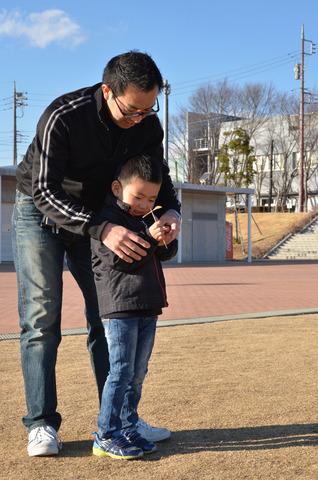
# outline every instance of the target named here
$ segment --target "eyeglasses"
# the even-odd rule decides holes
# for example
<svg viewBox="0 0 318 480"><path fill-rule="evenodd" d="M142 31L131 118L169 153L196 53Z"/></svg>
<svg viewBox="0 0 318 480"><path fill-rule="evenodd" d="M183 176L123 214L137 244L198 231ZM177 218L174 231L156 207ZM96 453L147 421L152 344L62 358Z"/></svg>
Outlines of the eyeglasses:
<svg viewBox="0 0 318 480"><path fill-rule="evenodd" d="M156 100L156 104L155 108L148 109L143 111L138 111L130 113L128 112L123 111L120 105L123 107L127 108L114 94L113 96L114 100L119 110L123 116L124 117L128 119L132 119L136 118L149 116L158 113L160 109L159 105L158 98Z"/></svg>

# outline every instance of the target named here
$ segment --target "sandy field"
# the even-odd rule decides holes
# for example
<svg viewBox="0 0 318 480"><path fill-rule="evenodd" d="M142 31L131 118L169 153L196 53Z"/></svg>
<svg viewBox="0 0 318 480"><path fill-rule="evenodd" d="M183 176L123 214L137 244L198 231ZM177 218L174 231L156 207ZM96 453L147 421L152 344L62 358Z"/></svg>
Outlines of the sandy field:
<svg viewBox="0 0 318 480"><path fill-rule="evenodd" d="M58 370L59 409L64 419L60 432L64 446L62 453L56 458L29 458L26 453L26 433L20 419L25 410L19 355L19 344L17 340L0 341L0 358L1 380L0 402L1 461L0 478L12 480L57 479L182 480L266 480L299 479L313 480L318 478L318 455L317 382L318 362L317 349L318 315L231 321L211 324L159 328L155 347L144 389L140 412L147 421L170 428L173 432L170 440L159 444L159 451L141 460L129 462L91 456L92 438L91 433L96 429L97 397L85 344L85 336L65 336L59 349Z"/></svg>

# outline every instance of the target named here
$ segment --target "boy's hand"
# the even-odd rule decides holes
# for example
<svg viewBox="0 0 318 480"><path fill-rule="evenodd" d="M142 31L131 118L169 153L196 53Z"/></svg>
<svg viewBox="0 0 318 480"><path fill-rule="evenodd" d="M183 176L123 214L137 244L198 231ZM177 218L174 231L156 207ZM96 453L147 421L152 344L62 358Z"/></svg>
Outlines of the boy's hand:
<svg viewBox="0 0 318 480"><path fill-rule="evenodd" d="M160 221L158 220L149 227L149 232L153 238L159 242L159 245L164 245L166 233L170 227L161 226L160 223Z"/></svg>
<svg viewBox="0 0 318 480"><path fill-rule="evenodd" d="M142 257L147 255L146 249L150 248L150 244L135 233L122 226L108 223L103 230L101 237L101 242L126 262L131 263L135 260L140 260Z"/></svg>

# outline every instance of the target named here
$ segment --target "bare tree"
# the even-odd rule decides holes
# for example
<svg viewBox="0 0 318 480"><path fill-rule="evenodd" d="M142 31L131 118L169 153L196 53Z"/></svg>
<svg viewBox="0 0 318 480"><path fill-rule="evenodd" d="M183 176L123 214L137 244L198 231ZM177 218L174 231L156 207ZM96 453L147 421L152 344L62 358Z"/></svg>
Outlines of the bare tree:
<svg viewBox="0 0 318 480"><path fill-rule="evenodd" d="M172 116L169 123L169 157L174 167L175 180L186 180L190 181L191 173L189 169L189 154L190 156L187 129L187 111L183 106L177 115Z"/></svg>
<svg viewBox="0 0 318 480"><path fill-rule="evenodd" d="M190 98L189 103L191 112L188 117L188 145L189 143L188 157L191 164L192 181L199 182L204 174L206 183L213 184L218 183L220 175L217 155L219 148L219 139L222 122L232 119L231 114L236 107L237 97L237 87L229 85L228 81L226 79L214 85L208 84L200 87L196 91Z"/></svg>
<svg viewBox="0 0 318 480"><path fill-rule="evenodd" d="M252 139L252 143L257 156L257 161L255 166L256 174L254 178L254 186L256 191L257 205L260 205L260 199L264 195L264 191L269 195L271 184L275 195L278 195L278 205L284 204L294 179L297 174L297 168L295 164L295 155L294 151L297 143L298 127L295 127L295 112L297 112L297 102L295 97L269 90L267 97L269 104L263 111L264 116L260 119L256 116L255 128ZM271 161L273 169L273 177L270 178Z"/></svg>
<svg viewBox="0 0 318 480"><path fill-rule="evenodd" d="M190 97L189 104L192 111L199 113L206 114L215 113L225 115L235 115L236 106L238 95L238 87L234 85L229 85L228 80L225 79L213 85L209 84L199 87L194 94Z"/></svg>
<svg viewBox="0 0 318 480"><path fill-rule="evenodd" d="M292 187L294 180L298 173L298 165L295 159L295 151L297 150L298 136L298 118L295 114L297 110L297 102L295 97L286 94L282 94L277 97L277 103L276 107L281 115L270 118L269 127L270 137L273 139L275 147L274 164L275 173L273 183L273 188L276 194L276 210L285 210L288 196L292 193Z"/></svg>
<svg viewBox="0 0 318 480"><path fill-rule="evenodd" d="M317 109L315 104L306 105L306 112L304 118L304 204L307 207L310 190L317 190L317 180L316 176L317 170L317 158L318 134L318 116ZM295 150L299 151L299 144L300 140L299 135L299 100L295 97L282 96L282 100L281 107L289 126L289 133L293 143L296 147ZM294 182L291 185L291 193L294 183L294 190L299 192L298 178L296 183L296 179L299 175L299 159L297 160L295 175L293 177ZM295 167L295 161L291 161L292 165L290 168ZM294 157L297 153L293 153Z"/></svg>

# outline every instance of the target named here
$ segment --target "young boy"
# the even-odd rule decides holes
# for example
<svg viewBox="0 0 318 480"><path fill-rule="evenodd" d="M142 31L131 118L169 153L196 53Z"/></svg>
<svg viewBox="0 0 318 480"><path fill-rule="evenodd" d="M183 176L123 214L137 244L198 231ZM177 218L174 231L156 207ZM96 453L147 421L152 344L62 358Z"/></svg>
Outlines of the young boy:
<svg viewBox="0 0 318 480"><path fill-rule="evenodd" d="M165 238L168 228L161 226L151 213L161 186L162 178L162 161L142 154L129 159L122 167L117 179L112 182L111 188L113 195L109 200L101 213L101 219L123 226L135 232L151 245L144 257L131 263L125 262L99 241L92 239L92 258L100 312L103 322L109 350L110 371L104 387L98 421L98 431L95 435L93 454L102 457L107 456L126 460L139 458L156 450L156 445L140 436L136 429L138 419L137 408L140 400L143 381L145 377L154 342L157 317L167 305L165 282L160 261L171 259L177 253L177 239L166 245Z"/></svg>

